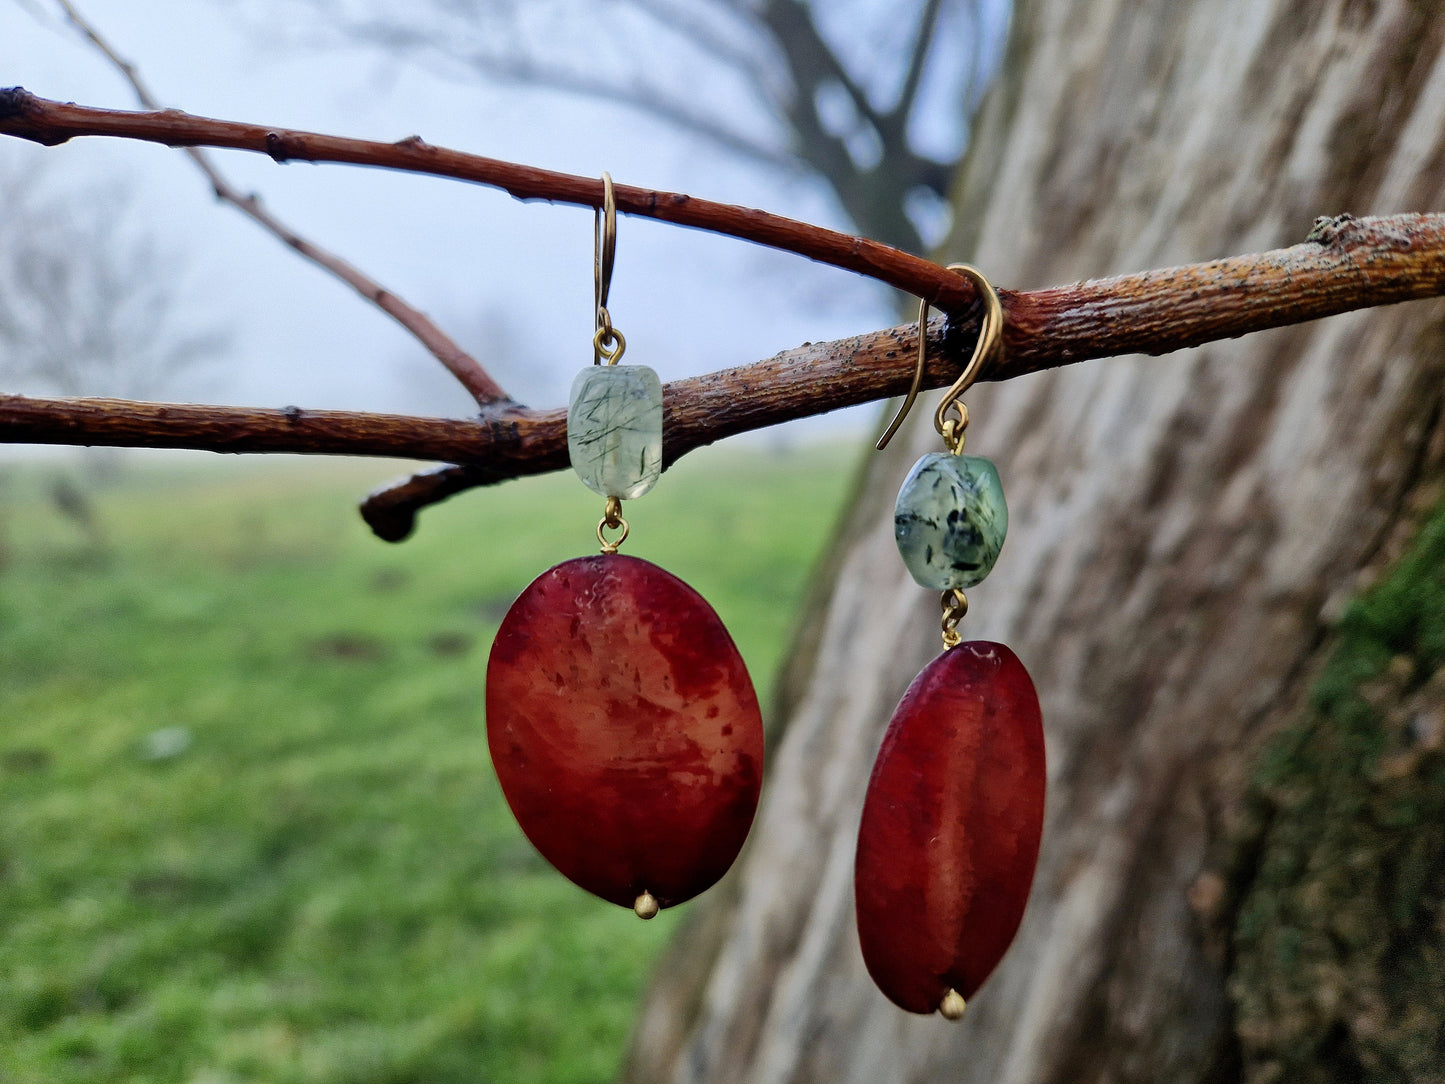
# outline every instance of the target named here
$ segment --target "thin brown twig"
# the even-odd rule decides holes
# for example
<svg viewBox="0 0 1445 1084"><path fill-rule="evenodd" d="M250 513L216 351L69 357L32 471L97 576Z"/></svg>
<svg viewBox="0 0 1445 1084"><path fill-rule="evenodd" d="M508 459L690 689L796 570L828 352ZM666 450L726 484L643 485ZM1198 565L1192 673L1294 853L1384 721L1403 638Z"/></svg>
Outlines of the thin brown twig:
<svg viewBox="0 0 1445 1084"><path fill-rule="evenodd" d="M388 457L465 462L481 468L489 460L477 451L492 443L485 423L467 420L296 408L275 409L150 402L110 398L45 398L0 394L0 439L5 442L118 447L185 448L226 453L288 453ZM518 473L504 469L498 480ZM543 418L548 412L525 412Z"/></svg>
<svg viewBox="0 0 1445 1084"><path fill-rule="evenodd" d="M202 149L190 145L181 149L206 177L217 199L231 204L306 259L333 275L395 320L445 366L483 408L510 405L512 400L481 364L435 324L429 317L340 257L305 238L271 214L254 193L244 195L233 187ZM54 0L72 26L118 70L132 88L139 102L149 110L162 111L163 107L140 76L134 63L122 57L69 0Z"/></svg>
<svg viewBox="0 0 1445 1084"><path fill-rule="evenodd" d="M979 379L998 381L1080 361L1129 353L1156 354L1362 308L1445 295L1445 214L1414 214L1364 219L1321 219L1304 244L1273 251L1029 292L1002 291L1006 317L1004 360L985 370ZM521 410L472 422L334 412L268 411L85 399L43 400L0 395L0 441L192 448L228 452L289 452L431 458L458 465L431 471L371 496L362 511L379 535L393 541L407 536L419 509L467 488L563 468L567 464L565 411ZM665 462L731 435L902 393L909 384L917 345L916 324L831 342L810 344L754 364L670 383L665 388ZM947 329L941 318L930 325L925 388L951 383L969 349L977 321L964 317Z"/></svg>
<svg viewBox="0 0 1445 1084"><path fill-rule="evenodd" d="M416 135L391 144L193 116L177 110L134 112L90 108L43 99L17 87L0 91L0 132L52 146L80 136L114 136L177 146L206 146L262 152L279 162L300 161L344 163L443 176L501 188L520 200L538 199L596 207L604 201L601 179L576 176L432 146ZM744 239L868 276L920 297L950 312L962 311L976 300L972 284L934 263L888 245L762 211L628 185L614 185L617 210Z"/></svg>

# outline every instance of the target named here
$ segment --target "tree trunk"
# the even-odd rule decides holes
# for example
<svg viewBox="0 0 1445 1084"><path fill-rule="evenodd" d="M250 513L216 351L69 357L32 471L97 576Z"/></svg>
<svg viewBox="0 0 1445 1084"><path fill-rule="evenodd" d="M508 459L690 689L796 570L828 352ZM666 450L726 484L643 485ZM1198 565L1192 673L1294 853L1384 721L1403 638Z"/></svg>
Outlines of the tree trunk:
<svg viewBox="0 0 1445 1084"><path fill-rule="evenodd" d="M1051 784L1041 863L1019 939L958 1024L901 1013L872 988L857 948L851 886L855 833L873 756L897 698L938 646L936 595L913 586L895 553L889 511L898 483L917 454L940 447L922 408L887 454L875 455L836 546L831 595L813 615L813 645L786 683L789 716L744 861L695 913L661 967L634 1036L629 1079L723 1082L1442 1080L1444 894L1445 778L1441 753L1445 588L1399 587L1398 568L1445 478L1445 307L1418 302L1152 359L1133 357L1070 367L971 392L970 451L996 459L1010 502L1010 536L994 575L971 593L965 636L1008 642L1033 673L1044 706ZM1316 216L1439 209L1445 189L1445 14L1434 0L1025 0L1017 6L1008 66L986 103L959 183L959 224L946 255L978 263L1000 286L1032 287L1302 241ZM1383 576L1411 613L1367 643L1353 638L1347 603ZM1417 963L1410 999L1391 987L1403 961ZM1438 581L1445 546L1408 567Z"/></svg>

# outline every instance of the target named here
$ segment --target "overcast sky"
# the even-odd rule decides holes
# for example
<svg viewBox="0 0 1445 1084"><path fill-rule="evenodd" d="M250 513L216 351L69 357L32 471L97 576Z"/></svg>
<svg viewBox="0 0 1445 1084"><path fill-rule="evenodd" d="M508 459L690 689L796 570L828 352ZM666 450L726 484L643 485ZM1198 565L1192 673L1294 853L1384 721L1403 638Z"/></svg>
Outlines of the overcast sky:
<svg viewBox="0 0 1445 1084"><path fill-rule="evenodd" d="M443 80L358 50L306 51L268 47L263 27L219 0L85 0L80 9L136 64L161 100L196 114L387 140L416 133L437 144L580 174L610 170L616 180L755 206L845 229L847 223L819 186L762 175L655 121L569 96ZM515 394L537 405L561 405L576 368L590 362L592 218L589 210L516 201L499 191L452 182L343 166L277 165L262 156L216 151L224 171L302 233L337 252L433 316L474 351ZM46 161L51 183L83 200L97 179L123 179L135 192L135 210L184 261L187 296L235 336L229 355L177 395L215 402L466 414L470 400L390 321L210 196L198 173L179 153L155 146L92 138L45 150L9 139L0 142L4 164ZM666 380L759 359L802 342L834 338L896 322L887 292L854 276L737 241L623 217L611 307L615 324L627 335L629 362L653 365ZM100 56L57 22L40 23L18 0L0 0L0 85L22 85L39 95L99 106L135 108L130 90Z"/></svg>

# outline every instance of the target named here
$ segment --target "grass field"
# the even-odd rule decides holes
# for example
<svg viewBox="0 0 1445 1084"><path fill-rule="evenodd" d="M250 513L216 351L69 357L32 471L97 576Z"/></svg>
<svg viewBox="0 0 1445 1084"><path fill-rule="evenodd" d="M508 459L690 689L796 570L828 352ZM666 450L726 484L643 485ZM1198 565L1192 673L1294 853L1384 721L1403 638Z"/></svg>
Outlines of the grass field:
<svg viewBox="0 0 1445 1084"><path fill-rule="evenodd" d="M0 1079L10 1084L77 1082L606 1082L616 1071L648 965L675 925L669 913L648 924L571 886L531 851L507 811L488 763L481 707L486 650L510 599L551 563L592 551L601 502L568 475L521 482L465 496L424 514L416 538L398 547L374 541L354 513L355 498L397 470L391 464L148 460L138 453L123 481L98 495L99 545L58 514L42 493L45 467L8 468L0 499ZM653 494L626 507L633 531L625 551L660 563L699 589L729 625L765 700L811 563L828 533L850 470L834 448L777 457L731 449L698 454L668 474Z"/></svg>

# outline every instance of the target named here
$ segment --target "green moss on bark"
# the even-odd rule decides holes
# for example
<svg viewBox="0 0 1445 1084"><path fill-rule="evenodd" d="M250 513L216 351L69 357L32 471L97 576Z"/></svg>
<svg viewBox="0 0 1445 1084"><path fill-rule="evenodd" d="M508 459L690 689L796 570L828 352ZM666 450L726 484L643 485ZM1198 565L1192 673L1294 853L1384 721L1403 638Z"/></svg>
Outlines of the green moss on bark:
<svg viewBox="0 0 1445 1084"><path fill-rule="evenodd" d="M1355 602L1342 621L1340 641L1315 687L1305 716L1271 742L1258 765L1251 802L1256 828L1236 916L1230 986L1248 1080L1253 1084L1445 1082L1445 508L1440 508L1387 577Z"/></svg>

